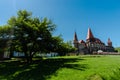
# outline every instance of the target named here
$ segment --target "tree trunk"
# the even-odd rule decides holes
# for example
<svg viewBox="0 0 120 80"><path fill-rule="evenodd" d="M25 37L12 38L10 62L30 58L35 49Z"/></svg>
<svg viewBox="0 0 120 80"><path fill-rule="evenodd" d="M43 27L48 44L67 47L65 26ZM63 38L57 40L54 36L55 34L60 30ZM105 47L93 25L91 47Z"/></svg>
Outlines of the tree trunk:
<svg viewBox="0 0 120 80"><path fill-rule="evenodd" d="M29 61L29 63L32 63L32 59L33 55L32 57L32 52L30 52Z"/></svg>
<svg viewBox="0 0 120 80"><path fill-rule="evenodd" d="M27 63L32 63L32 60L33 56L32 52L29 52L29 56L27 52L26 52L25 54Z"/></svg>
<svg viewBox="0 0 120 80"><path fill-rule="evenodd" d="M29 57L26 51L25 54L26 62L29 63Z"/></svg>

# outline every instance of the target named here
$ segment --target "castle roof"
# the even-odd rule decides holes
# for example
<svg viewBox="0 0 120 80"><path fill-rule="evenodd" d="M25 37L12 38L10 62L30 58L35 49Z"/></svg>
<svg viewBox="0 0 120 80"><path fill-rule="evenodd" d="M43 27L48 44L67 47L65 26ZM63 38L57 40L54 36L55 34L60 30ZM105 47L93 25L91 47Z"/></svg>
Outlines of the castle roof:
<svg viewBox="0 0 120 80"><path fill-rule="evenodd" d="M94 38L94 37L90 28L88 28L87 38L85 39L90 39Z"/></svg>
<svg viewBox="0 0 120 80"><path fill-rule="evenodd" d="M100 39L96 38L95 37L95 42L98 43L102 43L102 41Z"/></svg>
<svg viewBox="0 0 120 80"><path fill-rule="evenodd" d="M108 39L108 43L112 43L109 37Z"/></svg>
<svg viewBox="0 0 120 80"><path fill-rule="evenodd" d="M81 40L80 39L79 43L85 43L85 41Z"/></svg>
<svg viewBox="0 0 120 80"><path fill-rule="evenodd" d="M78 41L77 35L75 31L74 36L74 41Z"/></svg>

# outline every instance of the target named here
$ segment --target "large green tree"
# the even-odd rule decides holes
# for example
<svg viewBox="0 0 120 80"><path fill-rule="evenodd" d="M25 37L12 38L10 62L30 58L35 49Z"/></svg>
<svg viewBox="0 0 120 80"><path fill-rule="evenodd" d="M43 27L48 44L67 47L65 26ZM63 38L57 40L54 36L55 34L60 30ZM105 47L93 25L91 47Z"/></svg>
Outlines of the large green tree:
<svg viewBox="0 0 120 80"><path fill-rule="evenodd" d="M32 57L35 53L39 51L43 52L44 51L48 51L47 47L48 48L51 47L51 43L50 42L52 38L52 33L55 29L55 25L53 24L51 20L49 20L46 18L41 19L32 17L32 13L30 12L25 11L27 10L20 10L19 12L18 10L17 16L15 16L11 17L8 21L9 26L11 26L13 30L13 34L12 45L11 49L16 51L23 52L24 52L28 62L31 62L32 58Z"/></svg>
<svg viewBox="0 0 120 80"><path fill-rule="evenodd" d="M45 52L43 53L52 52L56 52L60 54L58 55L64 55L69 52L74 51L74 47L73 49L71 42L69 42L65 43L61 37L62 36L53 36L52 34L56 27L55 24L52 23L52 21L45 18L40 19L35 17L32 17L32 13L25 10L20 10L19 12L18 10L17 16L15 16L11 17L8 21L8 24L5 26L0 27L0 42L2 45L0 47L3 51L3 47L5 49L9 49L11 54L12 53L14 52L12 51L16 51L20 52L25 53L25 56L27 60L27 62L31 62L32 60L33 55L36 53Z"/></svg>

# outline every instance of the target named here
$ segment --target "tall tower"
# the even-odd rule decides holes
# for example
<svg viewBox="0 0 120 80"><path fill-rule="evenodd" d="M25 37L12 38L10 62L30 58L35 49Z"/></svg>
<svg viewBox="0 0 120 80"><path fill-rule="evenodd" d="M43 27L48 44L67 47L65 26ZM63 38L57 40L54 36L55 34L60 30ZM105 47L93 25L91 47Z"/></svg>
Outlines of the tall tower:
<svg viewBox="0 0 120 80"><path fill-rule="evenodd" d="M89 53L93 53L94 48L93 47L94 44L92 43L96 40L95 39L90 28L88 28L88 34L87 32L86 42Z"/></svg>
<svg viewBox="0 0 120 80"><path fill-rule="evenodd" d="M112 47L112 40L111 42L110 38L108 38L108 43L107 41L108 45L108 46Z"/></svg>
<svg viewBox="0 0 120 80"><path fill-rule="evenodd" d="M90 28L88 28L88 31L86 40L94 39L94 37Z"/></svg>
<svg viewBox="0 0 120 80"><path fill-rule="evenodd" d="M74 34L74 38L73 43L75 48L78 48L78 40L76 32Z"/></svg>

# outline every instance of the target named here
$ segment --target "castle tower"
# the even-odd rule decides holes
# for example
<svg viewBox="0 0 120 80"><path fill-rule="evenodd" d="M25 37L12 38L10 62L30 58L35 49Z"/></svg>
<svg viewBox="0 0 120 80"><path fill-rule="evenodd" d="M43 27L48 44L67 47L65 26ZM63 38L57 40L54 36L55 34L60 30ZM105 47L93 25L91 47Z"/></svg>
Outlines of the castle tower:
<svg viewBox="0 0 120 80"><path fill-rule="evenodd" d="M107 41L108 46L112 47L112 40L111 42L110 38L108 38L108 43Z"/></svg>
<svg viewBox="0 0 120 80"><path fill-rule="evenodd" d="M86 40L89 40L94 38L94 37L90 28L88 28L88 31Z"/></svg>
<svg viewBox="0 0 120 80"><path fill-rule="evenodd" d="M88 28L88 31L86 39L86 43L89 53L93 53L94 47L93 48L95 40L95 39L90 28Z"/></svg>
<svg viewBox="0 0 120 80"><path fill-rule="evenodd" d="M76 32L75 31L74 36L73 43L75 48L78 48L78 40Z"/></svg>

